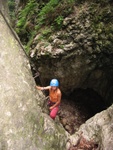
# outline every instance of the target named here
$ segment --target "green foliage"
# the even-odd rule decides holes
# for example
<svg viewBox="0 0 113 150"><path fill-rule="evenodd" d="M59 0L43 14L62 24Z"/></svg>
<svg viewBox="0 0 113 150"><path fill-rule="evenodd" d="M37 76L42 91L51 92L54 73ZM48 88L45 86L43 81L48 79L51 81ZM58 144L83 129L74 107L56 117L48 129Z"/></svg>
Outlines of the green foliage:
<svg viewBox="0 0 113 150"><path fill-rule="evenodd" d="M57 29L60 29L62 27L63 21L64 20L63 16L59 16L54 20L54 24Z"/></svg>
<svg viewBox="0 0 113 150"><path fill-rule="evenodd" d="M20 39L24 45L28 45L26 46L27 52L29 48L31 43L32 43L33 37L37 31L40 32L41 30L42 34L41 39L44 38L48 38L53 31L57 29L58 30L62 28L63 21L66 16L67 16L72 12L75 1L73 0L50 0L46 1L46 2L42 0L43 1L32 0L28 0L28 1L25 6L19 13L18 20L15 28L20 38ZM45 28L45 26L49 26L51 28Z"/></svg>
<svg viewBox="0 0 113 150"><path fill-rule="evenodd" d="M29 50L30 46L31 45L35 35L36 34L35 31L31 33L29 39L29 40L25 46L25 50L27 54L29 54Z"/></svg>
<svg viewBox="0 0 113 150"><path fill-rule="evenodd" d="M39 17L41 17L44 16L42 17L46 16L47 13L52 12L57 5L58 5L59 1L60 0L50 0L42 9L40 13L39 12Z"/></svg>
<svg viewBox="0 0 113 150"><path fill-rule="evenodd" d="M9 8L10 11L14 11L15 7L15 1L13 0L8 0L8 4Z"/></svg>
<svg viewBox="0 0 113 150"><path fill-rule="evenodd" d="M63 0L59 1L60 0L50 0L41 10L38 16L37 21L38 24L36 25L36 29L39 29L42 25L46 25L51 24L54 22L55 27L57 24L58 26L58 30L59 28L60 27L61 27L63 20L63 18L70 14L74 5L75 1L74 3L74 0L66 0L68 1Z"/></svg>
<svg viewBox="0 0 113 150"><path fill-rule="evenodd" d="M9 12L12 20L16 19L15 18L15 1L13 0L8 0L8 2Z"/></svg>
<svg viewBox="0 0 113 150"><path fill-rule="evenodd" d="M40 41L41 41L48 38L52 32L51 26L50 28L47 27L41 31L41 34L38 38L37 42Z"/></svg>
<svg viewBox="0 0 113 150"><path fill-rule="evenodd" d="M54 8L58 5L59 1L60 0L51 0L43 7L38 15L38 20L37 18L38 26L35 28L39 29L37 28L44 24L47 17L47 13L48 15L50 13L51 15L54 11Z"/></svg>
<svg viewBox="0 0 113 150"><path fill-rule="evenodd" d="M22 17L19 21L18 19L17 26L16 25L17 29L19 27L20 28L24 26L26 22L26 17Z"/></svg>
<svg viewBox="0 0 113 150"><path fill-rule="evenodd" d="M47 36L51 34L52 31L51 28L47 28L42 31L42 35L47 37Z"/></svg>
<svg viewBox="0 0 113 150"><path fill-rule="evenodd" d="M17 27L24 27L24 26L26 22L28 18L29 20L30 16L32 16L35 12L35 10L37 6L37 2L34 0L29 0L29 1L23 10L20 12L17 24Z"/></svg>
<svg viewBox="0 0 113 150"><path fill-rule="evenodd" d="M37 15L38 9L38 4L36 0L29 0L26 5L24 9L23 9L19 12L18 21L16 25L15 29L19 36L21 41L22 41L23 45L27 45L24 47L26 47L26 51L28 51L29 47L32 42L33 38L35 34L34 25L35 27L34 23L35 25L34 19L35 21L35 15Z"/></svg>

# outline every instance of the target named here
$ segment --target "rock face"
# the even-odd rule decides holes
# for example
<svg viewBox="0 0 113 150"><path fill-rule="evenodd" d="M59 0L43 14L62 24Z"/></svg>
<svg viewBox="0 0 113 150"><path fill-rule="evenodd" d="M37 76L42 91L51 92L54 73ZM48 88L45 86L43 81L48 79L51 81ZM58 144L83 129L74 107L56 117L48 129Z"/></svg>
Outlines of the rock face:
<svg viewBox="0 0 113 150"><path fill-rule="evenodd" d="M69 140L71 142L67 143L67 146L69 149L70 145L73 146L73 150L77 150L75 149L77 144L80 139L82 133L82 136L86 139L88 140L86 141L92 141L96 143L98 143L97 146L99 150L112 150L113 148L113 135L112 131L113 125L113 119L112 115L113 111L113 105L106 110L96 115L92 118L87 121L86 122L86 123L81 126L79 130L76 134L71 136Z"/></svg>
<svg viewBox="0 0 113 150"><path fill-rule="evenodd" d="M108 101L113 101L113 96L111 91L113 90L113 76L112 78L113 70L113 52L112 37L112 33L113 29L110 24L110 21L112 17L112 9L108 5L103 6L101 12L97 9L101 7L101 2L95 5L92 3L89 4L86 2L79 7L75 6L73 14L68 17L64 19L62 30L54 33L48 37L42 38L44 35L40 33L35 38L31 48L31 53L30 55L35 65L37 71L38 69L40 73L40 78L42 81L43 85L47 85L51 78L58 78L61 83L61 87L62 91L66 94L71 93L74 89L79 88L83 88L85 89L90 88L98 93Z"/></svg>
<svg viewBox="0 0 113 150"><path fill-rule="evenodd" d="M48 115L43 112L42 108L46 99L45 98L42 93L35 90L35 83L32 77L28 60L17 40L16 40L1 14L0 15L0 42L1 40L0 49L0 95L1 99L0 110L0 149L7 150L66 150L76 150L76 145L83 150L83 145L88 145L88 141L92 141L97 144L98 149L105 150L112 150L113 144L113 135L112 131L113 125L113 106L89 119L86 123L81 126L78 132L69 137L60 124L55 123L50 119ZM38 35L34 41L34 47L31 52L31 56L36 65L36 69L40 70L40 76L45 86L51 78L56 77L60 80L62 89L65 93L69 93L76 88L91 88L97 91L102 96L109 100L113 101L112 96L113 92L112 64L113 66L112 51L112 34L107 34L107 31L104 27L102 20L100 24L94 28L92 25L91 20L95 12L89 16L88 6L87 2L85 6L80 8L82 16L77 14L75 10L75 16L64 19L64 30L54 34L47 40L42 41L37 44ZM106 11L107 16L111 15L110 11ZM78 144L82 144L82 148L78 146ZM67 140L68 140L66 148L65 145ZM80 140L81 135L84 137ZM2 4L6 1L2 1ZM97 28L98 32L95 32ZM65 124L67 122L63 120Z"/></svg>
<svg viewBox="0 0 113 150"><path fill-rule="evenodd" d="M5 1L1 0L0 3L0 9L5 16L5 17L9 18L8 7L7 0L3 0Z"/></svg>
<svg viewBox="0 0 113 150"><path fill-rule="evenodd" d="M1 13L0 12L0 95L1 99L0 104L0 149L7 150L61 150L65 149L65 145L67 137L66 133L60 124L55 124L53 120L46 114L43 113L41 107L44 103L45 99L42 93L35 90L35 83L30 70L30 65L28 59L25 54L21 46L17 40L8 26Z"/></svg>
<svg viewBox="0 0 113 150"><path fill-rule="evenodd" d="M111 22L113 15L113 9L109 6L113 3L110 1L105 4L104 1L95 1L98 3L94 3L85 1L80 6L76 6L73 14L64 19L62 30L54 33L46 38L47 37L41 38L44 36L43 33L38 34L35 38L31 48L30 56L33 63L35 69L40 72L40 78L43 85L48 85L51 78L57 78L59 79L62 91L66 94L69 94L76 89L80 88L83 89L92 89L105 99L107 104L111 105L113 101L113 43L112 45L113 37L113 27L111 26ZM113 136L112 129L113 119L112 115L113 111L113 105L102 112L97 114L80 127L77 133L69 137L67 144L67 150L76 150L81 149L86 150L90 150L92 144L92 149L94 148L100 150L113 150ZM66 120L63 120L63 124L66 124Z"/></svg>

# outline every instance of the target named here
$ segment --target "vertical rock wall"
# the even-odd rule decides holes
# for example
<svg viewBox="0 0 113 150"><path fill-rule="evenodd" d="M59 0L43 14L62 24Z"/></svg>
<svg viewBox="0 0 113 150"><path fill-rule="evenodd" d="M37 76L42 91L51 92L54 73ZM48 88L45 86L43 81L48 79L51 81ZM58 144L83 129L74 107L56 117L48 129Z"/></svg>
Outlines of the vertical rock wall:
<svg viewBox="0 0 113 150"><path fill-rule="evenodd" d="M36 70L39 70L40 74L40 78L46 86L48 80L51 78L58 78L61 83L61 89L65 94L69 93L70 94L74 89L78 88L82 88L86 89L89 88L95 91L104 98L107 104L110 105L113 101L113 75L112 77L113 71L113 36L113 27L112 25L113 11L112 7L113 3L112 1L100 1L90 2L86 0L80 5L75 5L74 9L72 14L64 19L62 28L60 31L56 31L50 35L46 36L42 33L47 32L47 28L43 28L43 32L38 34L35 38L31 46L30 56L36 66Z"/></svg>
<svg viewBox="0 0 113 150"><path fill-rule="evenodd" d="M0 0L0 9L5 16L5 17L9 18L9 14L8 7L7 0Z"/></svg>
<svg viewBox="0 0 113 150"><path fill-rule="evenodd" d="M64 129L60 125L56 125L48 115L43 114L40 106L44 101L44 97L41 92L35 91L35 83L33 79L31 74L29 62L21 46L15 38L3 17L0 12L0 149L7 150L57 150L61 150L65 149L66 135Z"/></svg>

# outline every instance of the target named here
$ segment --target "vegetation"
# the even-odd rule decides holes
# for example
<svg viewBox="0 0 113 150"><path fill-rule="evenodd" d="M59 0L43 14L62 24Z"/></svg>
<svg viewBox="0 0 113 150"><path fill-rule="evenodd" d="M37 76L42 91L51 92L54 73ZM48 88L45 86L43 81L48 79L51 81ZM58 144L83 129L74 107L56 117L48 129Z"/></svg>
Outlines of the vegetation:
<svg viewBox="0 0 113 150"><path fill-rule="evenodd" d="M20 39L25 47L27 52L29 52L29 48L33 40L37 33L41 33L39 40L46 39L50 40L49 36L55 31L58 30L62 29L63 26L63 22L64 18L68 16L73 11L73 7L79 5L79 6L85 2L88 2L87 12L85 13L83 10L83 14L79 15L81 22L88 15L92 24L91 28L101 37L102 36L101 31L105 31L103 32L108 36L109 34L109 38L112 39L113 27L112 28L113 12L113 8L108 5L112 3L112 0L107 0L109 1L103 0L42 0L37 2L37 0L27 0L26 5L22 5L22 10L18 12L18 17L17 19L15 28L20 38ZM11 15L14 19L14 0L9 0L9 6L11 13ZM105 45L107 46L111 44L108 42L106 42L102 44ZM87 15L85 14L88 13Z"/></svg>
<svg viewBox="0 0 113 150"><path fill-rule="evenodd" d="M58 25L58 30L60 26L61 28L62 26L62 24L63 18L70 14L72 11L72 9L74 5L74 0L51 0L43 7L38 15L37 21L38 23L36 27L36 29L38 29L43 25L47 25L52 23L53 24L56 29Z"/></svg>
<svg viewBox="0 0 113 150"><path fill-rule="evenodd" d="M52 31L61 29L64 18L70 14L74 5L74 0L55 0L43 1L37 2L37 0L28 0L28 1L24 8L18 14L18 19L17 23L15 27L16 31L18 34L24 46L25 44L28 52L30 44L31 42L32 44L32 40L36 33L40 31L42 27L44 30L42 33L44 38L52 33ZM44 27L49 26L49 29Z"/></svg>
<svg viewBox="0 0 113 150"><path fill-rule="evenodd" d="M10 12L9 10L11 18L13 20L15 20L15 0L9 0L8 3L9 8Z"/></svg>

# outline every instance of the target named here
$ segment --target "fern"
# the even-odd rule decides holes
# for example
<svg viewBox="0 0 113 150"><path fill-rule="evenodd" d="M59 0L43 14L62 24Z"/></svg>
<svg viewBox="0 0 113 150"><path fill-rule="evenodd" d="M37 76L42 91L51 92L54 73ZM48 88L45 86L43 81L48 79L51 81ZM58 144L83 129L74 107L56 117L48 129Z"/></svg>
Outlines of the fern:
<svg viewBox="0 0 113 150"><path fill-rule="evenodd" d="M30 13L31 16L34 12L35 7L37 6L37 2L34 0L29 0L29 1L24 9L20 12L19 17L19 19L17 23L17 27L24 27L25 23L26 23L27 17Z"/></svg>
<svg viewBox="0 0 113 150"><path fill-rule="evenodd" d="M46 18L46 14L50 13L51 12L52 13L53 12L55 7L58 5L59 1L60 0L50 0L42 9L38 16L39 16L39 17L38 21L43 23L43 22Z"/></svg>

